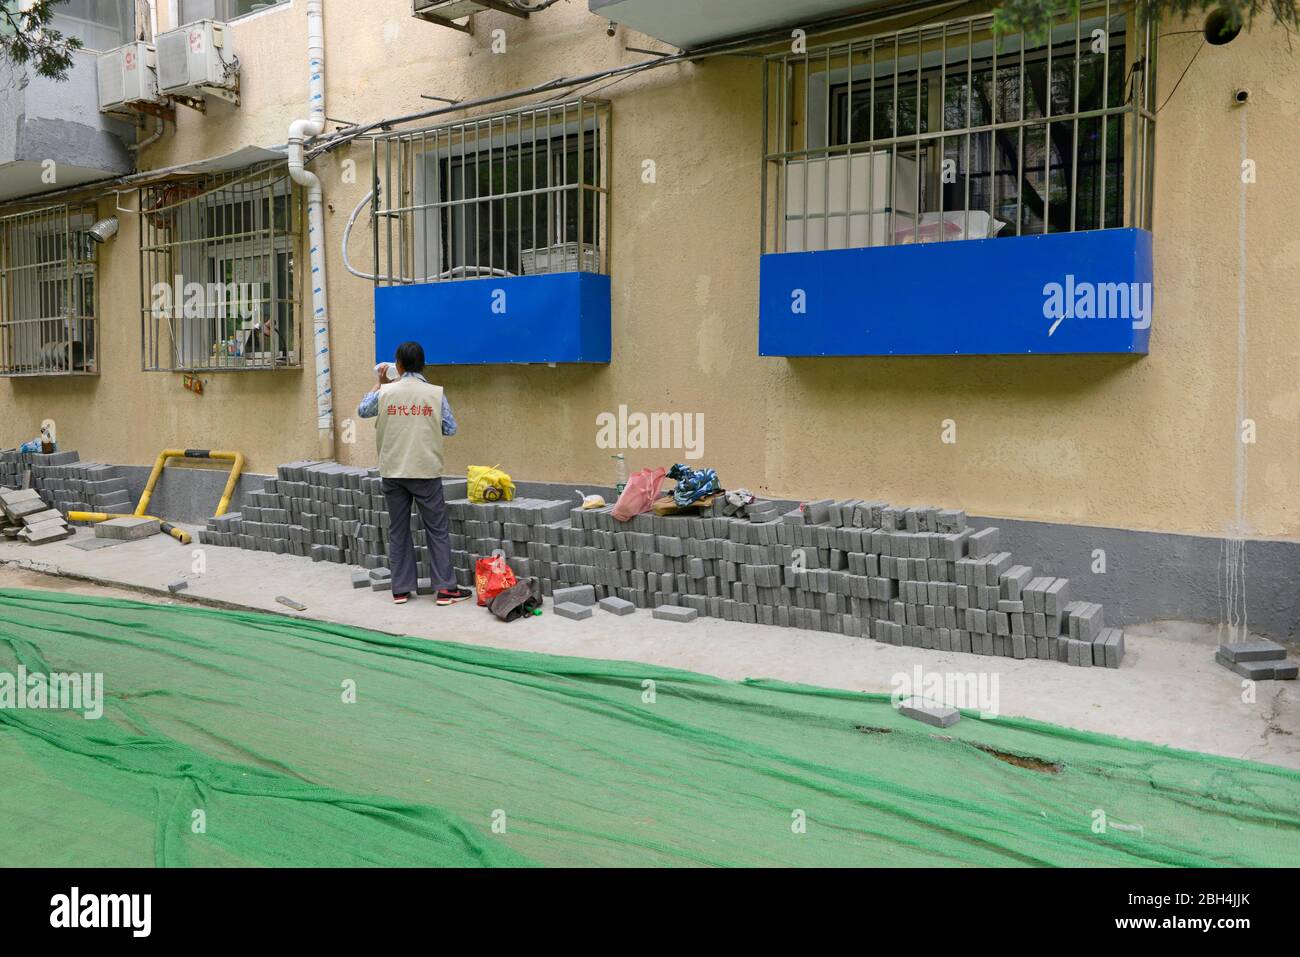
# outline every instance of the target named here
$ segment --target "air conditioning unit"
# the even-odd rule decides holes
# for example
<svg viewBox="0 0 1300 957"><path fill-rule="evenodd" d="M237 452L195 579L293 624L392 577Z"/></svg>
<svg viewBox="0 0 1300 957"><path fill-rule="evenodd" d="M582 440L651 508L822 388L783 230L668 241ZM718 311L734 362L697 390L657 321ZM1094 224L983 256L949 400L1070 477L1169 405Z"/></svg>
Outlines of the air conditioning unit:
<svg viewBox="0 0 1300 957"><path fill-rule="evenodd" d="M239 61L228 44L225 24L207 19L191 23L178 29L158 34L156 41L159 89L165 95L195 97L211 94L237 103Z"/></svg>
<svg viewBox="0 0 1300 957"><path fill-rule="evenodd" d="M453 20L463 18L489 9L489 5L475 0L413 0L414 6L414 15L418 17L435 17L441 20Z"/></svg>
<svg viewBox="0 0 1300 957"><path fill-rule="evenodd" d="M155 47L143 41L136 41L97 56L98 103L100 111L110 113L130 113L132 104L165 102L159 91Z"/></svg>

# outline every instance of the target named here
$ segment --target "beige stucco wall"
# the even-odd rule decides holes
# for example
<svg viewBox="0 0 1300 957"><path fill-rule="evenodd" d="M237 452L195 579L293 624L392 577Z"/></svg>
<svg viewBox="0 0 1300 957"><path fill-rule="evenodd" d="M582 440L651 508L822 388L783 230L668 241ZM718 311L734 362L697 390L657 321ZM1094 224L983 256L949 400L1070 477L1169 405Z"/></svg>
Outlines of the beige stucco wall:
<svg viewBox="0 0 1300 957"><path fill-rule="evenodd" d="M1156 308L1148 357L1025 357L780 359L757 357L761 87L758 62L737 57L671 67L617 83L601 93L614 103L610 260L613 288L613 361L607 366L433 368L456 408L462 431L448 443L449 467L499 463L520 478L609 482L609 451L596 446L596 416L618 410L705 413L704 463L718 468L725 484L790 497L862 496L963 507L976 514L1212 534L1234 532L1239 474L1244 492L1245 535L1300 537L1300 260L1294 158L1300 154L1300 58L1281 31L1262 23L1223 48L1206 46L1158 120L1155 214ZM315 445L313 372L207 375L204 396L183 390L180 375L139 372L138 236L134 217L123 214L120 236L100 251L102 375L92 380L0 380L0 446L28 439L45 416L57 420L62 444L98 461L145 463L167 444L243 450L254 472L312 455ZM327 113L358 122L432 107L420 94L472 98L642 58L622 48L655 43L623 30L613 39L580 0L563 3L525 23L497 13L478 16L473 38L414 20L407 0L326 3ZM233 42L243 64L243 106L215 104L206 118L182 109L178 128L145 154L146 166L163 166L255 145L277 145L306 99L304 2L233 24ZM336 252L345 218L369 186L369 144L342 149L314 164L326 194L336 413L341 429L373 377L372 285L345 273ZM1238 211L1243 137L1259 178L1245 193L1247 285L1243 408L1259 434L1238 466ZM1162 102L1201 40L1177 34L1161 41L1158 88ZM373 429L357 422L355 444L339 443L341 461L374 465ZM671 464L679 453L631 450L630 465ZM354 233L353 257L370 263L368 231ZM507 30L507 54L489 53L490 30ZM1250 106L1233 108L1229 96L1239 86L1251 90ZM642 160L656 161L657 183L641 182ZM957 443L941 442L943 420L956 421ZM356 161L355 182L344 177L347 159Z"/></svg>

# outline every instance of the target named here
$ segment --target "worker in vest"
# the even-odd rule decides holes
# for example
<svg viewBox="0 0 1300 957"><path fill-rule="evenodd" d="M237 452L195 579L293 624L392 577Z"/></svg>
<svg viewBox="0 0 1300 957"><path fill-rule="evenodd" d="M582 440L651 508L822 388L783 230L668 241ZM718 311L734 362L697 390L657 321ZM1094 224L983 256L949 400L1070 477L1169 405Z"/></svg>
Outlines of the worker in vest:
<svg viewBox="0 0 1300 957"><path fill-rule="evenodd" d="M424 377L425 355L420 343L407 341L396 348L396 376L394 382L387 364L380 365L378 386L363 399L357 410L361 418L375 418L382 488L389 512L389 553L393 602L403 605L417 589L418 572L411 528L411 505L416 505L425 533L437 606L449 605L472 597L472 592L458 587L451 561L448 518L442 483L443 437L456 434L457 425L442 388L429 383Z"/></svg>

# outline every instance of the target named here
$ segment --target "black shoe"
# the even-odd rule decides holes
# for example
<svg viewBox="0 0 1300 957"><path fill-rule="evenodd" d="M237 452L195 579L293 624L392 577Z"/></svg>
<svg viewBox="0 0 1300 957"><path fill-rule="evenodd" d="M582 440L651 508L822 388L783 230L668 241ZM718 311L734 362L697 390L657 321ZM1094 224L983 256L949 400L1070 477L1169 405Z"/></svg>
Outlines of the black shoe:
<svg viewBox="0 0 1300 957"><path fill-rule="evenodd" d="M473 592L467 589L459 588L452 589L441 589L437 592L436 601L436 605L443 606L449 605L466 600L473 597Z"/></svg>

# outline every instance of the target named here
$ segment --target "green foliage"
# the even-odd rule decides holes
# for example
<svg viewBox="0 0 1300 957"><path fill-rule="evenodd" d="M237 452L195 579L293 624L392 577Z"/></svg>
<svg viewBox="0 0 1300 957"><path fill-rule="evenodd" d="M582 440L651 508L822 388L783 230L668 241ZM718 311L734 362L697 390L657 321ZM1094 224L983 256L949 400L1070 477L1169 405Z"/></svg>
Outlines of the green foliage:
<svg viewBox="0 0 1300 957"><path fill-rule="evenodd" d="M1297 0L1136 0L1139 14L1155 20L1163 15L1186 16L1220 11L1224 16L1224 30L1252 28L1257 16L1270 16L1274 21L1292 31L1300 25L1300 7ZM1079 0L1003 0L996 11L994 29L1000 33L1017 33L1022 31L1034 37L1044 37L1053 16L1078 13Z"/></svg>
<svg viewBox="0 0 1300 957"><path fill-rule="evenodd" d="M79 38L66 36L50 26L55 7L64 0L35 0L27 10L19 10L17 2L0 2L0 55L19 65L32 64L39 75L56 80L65 80L73 64L73 52L82 48L83 44Z"/></svg>

